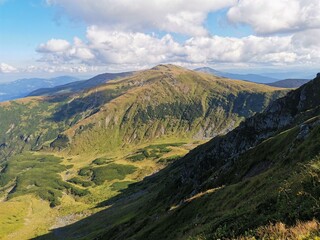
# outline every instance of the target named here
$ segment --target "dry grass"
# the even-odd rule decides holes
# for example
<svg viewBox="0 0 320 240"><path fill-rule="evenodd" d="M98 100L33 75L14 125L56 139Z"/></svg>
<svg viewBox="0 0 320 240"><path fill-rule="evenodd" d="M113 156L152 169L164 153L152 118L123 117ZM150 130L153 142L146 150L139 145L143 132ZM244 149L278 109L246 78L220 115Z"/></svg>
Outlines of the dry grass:
<svg viewBox="0 0 320 240"><path fill-rule="evenodd" d="M210 189L203 192L201 192L185 200L185 202L190 202L198 198L205 196L205 195L213 193L223 188L224 188L224 184L223 186L216 188Z"/></svg>
<svg viewBox="0 0 320 240"><path fill-rule="evenodd" d="M255 232L254 236L243 236L236 239L238 240L252 240L256 239L285 240L293 240L316 239L320 239L320 223L316 220L305 222L299 222L294 226L287 226L281 222L273 224L267 226L259 227Z"/></svg>
<svg viewBox="0 0 320 240"><path fill-rule="evenodd" d="M57 210L49 207L49 203L36 197L32 195L27 195L18 197L6 202L0 202L0 239L5 240L20 239L18 240L30 239L38 235L41 235L48 232L48 228L53 224L55 219L57 215Z"/></svg>

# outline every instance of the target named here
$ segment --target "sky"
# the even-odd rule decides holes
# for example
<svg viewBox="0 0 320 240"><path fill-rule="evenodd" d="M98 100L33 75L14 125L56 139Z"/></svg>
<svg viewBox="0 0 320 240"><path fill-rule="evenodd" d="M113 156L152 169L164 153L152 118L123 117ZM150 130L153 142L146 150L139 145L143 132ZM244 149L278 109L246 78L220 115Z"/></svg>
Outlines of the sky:
<svg viewBox="0 0 320 240"><path fill-rule="evenodd" d="M0 81L8 81L17 78L36 76L45 77L64 75L89 76L103 72L115 72L148 68L158 64L171 63L190 68L207 66L220 70L232 72L257 73L292 72L299 74L316 72L320 63L320 0L314 0L151 0L0 0Z"/></svg>

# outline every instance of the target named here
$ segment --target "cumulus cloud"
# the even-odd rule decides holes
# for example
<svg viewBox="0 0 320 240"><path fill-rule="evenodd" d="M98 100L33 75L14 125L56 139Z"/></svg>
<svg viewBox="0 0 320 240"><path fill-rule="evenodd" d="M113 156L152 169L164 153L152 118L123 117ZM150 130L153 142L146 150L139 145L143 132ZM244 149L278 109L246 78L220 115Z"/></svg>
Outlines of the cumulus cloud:
<svg viewBox="0 0 320 240"><path fill-rule="evenodd" d="M16 68L8 64L4 63L0 63L0 73L9 73L16 72L17 70Z"/></svg>
<svg viewBox="0 0 320 240"><path fill-rule="evenodd" d="M88 28L87 33L87 38L89 42L88 46L94 53L100 63L107 64L133 64L137 63L144 64L151 64L173 60L173 58L177 58L182 50L180 45L168 34L160 38L149 34L141 33L110 31L103 30L95 26L93 26Z"/></svg>
<svg viewBox="0 0 320 240"><path fill-rule="evenodd" d="M90 66L121 65L128 66L132 65L149 66L161 63L175 62L197 64L229 63L236 64L275 64L273 65L285 64L306 63L310 61L319 62L319 58L318 53L320 49L320 45L317 40L320 36L320 30L313 30L308 32L285 36L278 36L262 37L250 35L251 36L241 38L214 36L200 36L192 37L183 42L176 42L170 34L160 37L153 34L125 32L121 31L111 31L100 28L96 26L92 26L87 28L86 43L75 37L73 44L64 44L68 47L62 52L60 48L53 48L43 51L42 46L49 46L50 40L46 43L40 45L42 57L41 61L48 62L52 64L71 63L75 63L84 64Z"/></svg>
<svg viewBox="0 0 320 240"><path fill-rule="evenodd" d="M257 34L269 34L302 31L309 29L320 28L320 0L280 0L276 1L264 0L240 0L237 4L230 8L227 14L229 20L235 23L243 23L251 25Z"/></svg>
<svg viewBox="0 0 320 240"><path fill-rule="evenodd" d="M194 64L231 64L235 66L262 65L286 65L320 63L319 51L320 25L320 0L281 0L277 1L263 0L168 0L154 0L150 1L142 0L98 0L94 1L82 0L47 0L48 4L54 6L72 19L84 21L88 25L85 40L75 37L73 41L67 41L63 39L52 39L39 45L36 50L41 56L40 61L48 64L47 71L59 70L63 67L69 66L70 71L89 71L93 68L99 68L103 66L117 66L123 69L127 68L134 69L141 67L147 67L161 63L178 63L183 65ZM216 35L210 35L204 24L209 13L216 11L223 8L228 8L227 17L231 22L249 24L258 35L252 35L240 38L234 37L224 37ZM184 41L177 41L172 33L178 33L189 37ZM161 36L150 32L162 32Z"/></svg>
<svg viewBox="0 0 320 240"><path fill-rule="evenodd" d="M54 64L60 64L71 61L76 60L80 61L85 62L94 58L95 57L88 47L82 43L81 39L75 37L72 45L68 41L61 39L52 39L44 43L39 45L36 51L42 54L44 56L39 61L50 62Z"/></svg>
<svg viewBox="0 0 320 240"><path fill-rule="evenodd" d="M141 33L136 33L113 31L109 31L92 26L87 29L87 44L84 44L79 38L75 38L73 44L64 44L68 47L61 52L59 48L57 51L52 51L52 47L49 52L48 49L42 47L49 45L50 39L47 43L41 44L38 48L38 52L42 54L41 61L48 62L55 64L60 64L66 62L72 62L76 61L83 63L94 65L113 64L156 64L156 63L169 61L177 58L182 50L180 45L174 41L172 37L168 34L161 38L147 34Z"/></svg>
<svg viewBox="0 0 320 240"><path fill-rule="evenodd" d="M207 32L203 25L206 18L209 13L235 4L237 0L175 0L154 0L150 1L142 0L97 0L93 1L81 0L46 0L49 5L57 6L64 12L73 19L84 21L90 25L95 25L113 30L115 29L125 31L160 30L190 35L205 35Z"/></svg>
<svg viewBox="0 0 320 240"><path fill-rule="evenodd" d="M261 64L265 63L276 64L280 62L285 63L290 63L295 61L295 53L292 53L291 37L269 37L267 38L254 36L250 36L242 38L230 38L215 36L209 37L194 38L187 41L185 45L187 54L188 61L196 63L206 62L207 63L257 63Z"/></svg>
<svg viewBox="0 0 320 240"><path fill-rule="evenodd" d="M69 42L65 40L61 39L52 39L47 42L48 43L42 44L40 45L37 50L39 52L62 52L67 50L70 46Z"/></svg>
<svg viewBox="0 0 320 240"><path fill-rule="evenodd" d="M95 72L99 70L101 70L97 67L93 66L89 66L81 64L69 64L67 63L63 65L52 65L48 64L40 65L30 65L20 70L20 72L25 73L37 73L42 72L53 73L57 72L66 73L80 73Z"/></svg>

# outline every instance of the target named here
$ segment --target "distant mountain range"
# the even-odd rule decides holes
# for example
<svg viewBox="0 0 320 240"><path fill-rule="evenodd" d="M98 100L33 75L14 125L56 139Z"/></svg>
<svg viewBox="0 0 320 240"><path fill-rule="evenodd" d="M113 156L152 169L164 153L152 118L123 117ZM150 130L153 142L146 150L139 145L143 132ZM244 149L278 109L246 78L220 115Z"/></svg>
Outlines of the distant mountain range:
<svg viewBox="0 0 320 240"><path fill-rule="evenodd" d="M233 79L244 80L259 83L270 83L278 81L279 79L268 77L256 74L237 74L219 71L211 68L209 67L201 67L203 68L199 68L195 69L195 71L207 73L222 77Z"/></svg>
<svg viewBox="0 0 320 240"><path fill-rule="evenodd" d="M124 72L120 73L106 73L98 75L87 80L78 81L65 84L53 87L40 88L28 94L28 96L49 96L61 94L73 93L82 91L86 89L92 88L98 86L107 82L110 80L128 76L132 74L134 72Z"/></svg>
<svg viewBox="0 0 320 240"><path fill-rule="evenodd" d="M6 83L0 84L0 102L11 100L24 97L28 95L31 92L37 89L42 88L51 88L60 85L77 81L79 81L79 79L74 77L68 76L63 76L59 77L53 78L48 79L40 78L20 79L9 83Z"/></svg>
<svg viewBox="0 0 320 240"><path fill-rule="evenodd" d="M244 80L259 83L265 84L271 86L282 88L297 88L301 86L310 81L310 79L290 79L280 80L278 79L265 76L256 74L237 74L225 72L218 71L209 67L201 67L203 68L199 68L195 69L195 71L207 73L218 76L233 79Z"/></svg>
<svg viewBox="0 0 320 240"><path fill-rule="evenodd" d="M285 88L297 88L305 84L311 80L309 79L284 79L286 80L282 80L271 83L265 84L267 85L276 87Z"/></svg>
<svg viewBox="0 0 320 240"><path fill-rule="evenodd" d="M101 85L110 80L130 76L135 72L123 72L121 73L106 73L98 75L87 80L81 80L75 77L65 76L47 79L43 78L37 78L21 79L8 83L0 84L0 102L22 98L28 96L48 96L78 92ZM262 83L271 86L282 88L297 88L310 81L306 79L289 79L281 80L256 74L237 74L219 71L208 67L196 68L195 71L200 72L209 73L209 74L225 78L243 80L258 83Z"/></svg>

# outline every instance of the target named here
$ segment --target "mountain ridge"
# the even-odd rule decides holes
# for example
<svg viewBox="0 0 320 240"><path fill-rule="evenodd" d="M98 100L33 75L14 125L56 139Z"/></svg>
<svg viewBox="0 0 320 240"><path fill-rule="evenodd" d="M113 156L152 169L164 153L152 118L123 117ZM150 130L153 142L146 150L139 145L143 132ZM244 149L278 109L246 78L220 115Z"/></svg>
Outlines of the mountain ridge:
<svg viewBox="0 0 320 240"><path fill-rule="evenodd" d="M265 111L246 120L237 128L224 136L219 136L193 150L184 157L174 162L166 168L136 184L131 185L118 196L100 204L109 208L67 227L56 230L71 239L76 237L106 239L210 239L250 239L277 238L277 232L273 232L267 227L280 222L290 226L315 219L319 219L318 203L320 173L319 169L320 115L320 102L319 98L320 82L320 74L315 79L271 104ZM319 228L315 228L304 235L311 238L319 235ZM55 230L51 233L42 237L55 239ZM298 231L295 238L300 237ZM243 139L242 143L237 140Z"/></svg>
<svg viewBox="0 0 320 240"><path fill-rule="evenodd" d="M231 81L205 74L195 72L171 65L160 65L152 69L131 74L121 79L109 81L97 87L90 88L83 92L73 92L66 94L32 97L16 101L13 105L12 103L2 104L4 106L10 104L27 115L29 110L40 111L34 114L46 115L52 114L51 118L41 121L46 124L47 131L52 128L58 131L65 129L65 134L70 140L72 151L78 151L77 147L85 149L91 138L101 139L102 150L132 142L139 142L148 138L160 137L166 135L173 137L183 135L187 138L203 139L222 134L238 125L244 118L260 111L268 105L271 100L285 93L275 88L242 81ZM3 127L3 136L2 143L6 145L6 141L16 129L19 122L15 123L13 128L9 127L13 124L5 121ZM46 139L42 132L39 136L27 131L19 134L25 138L32 137L28 139L28 144L36 140L38 146L42 138ZM104 139L104 134L111 136L110 147ZM84 132L89 132L89 136L83 137ZM45 114L41 113L46 105ZM29 106L26 112L23 106ZM8 113L8 107L2 110ZM216 121L213 127L210 121ZM38 123L34 126L43 126ZM241 111L241 106L246 106ZM30 125L31 129L36 128ZM28 116L31 121L32 116ZM139 129L144 129L141 133ZM179 99L178 103L175 99Z"/></svg>
<svg viewBox="0 0 320 240"><path fill-rule="evenodd" d="M141 76L135 77L125 79L125 82L121 83L122 80L109 82L114 84L127 84L133 86L139 86L128 91L128 95L123 95L111 101L109 105L110 108L102 111L113 112L116 110L110 110L115 107L118 108L129 99L135 98L134 102L137 102L133 105L131 104L119 108L127 109L125 114L125 111L118 118L122 119L122 121L126 121L126 115L131 114L135 121L130 124L137 127L137 123L142 124L148 124L148 118L159 118L158 128L153 130L152 136L159 133L161 135L161 128L167 129L163 124L168 124L160 120L165 116L158 115L157 111L162 111L161 108L166 107L169 114L167 117L172 115L174 116L176 111L182 111L181 114L183 114L183 109L179 110L181 104L185 101L189 101L184 95L194 98L191 103L194 107L198 106L199 108L193 113L189 112L185 112L180 123L186 122L190 120L189 125L194 121L193 117L189 118L188 114L193 114L199 111L203 113L198 112L199 116L200 118L202 114L210 114L206 113L208 106L204 101L210 101L203 98L206 96L205 90L206 88L213 89L210 85L214 84L217 88L217 92L225 88L229 88L234 95L231 94L228 101L234 101L239 98L240 102L236 104L250 104L255 104L253 99L240 97L236 97L236 88L247 88L247 92L264 91L265 88L254 84L240 82L226 83L224 79L215 79L208 75L194 75L193 79L183 78L186 74L192 76L193 72L182 68L173 67L169 65L169 75L168 72L168 67L160 65L155 68L143 72ZM167 102L166 104L171 101L174 102L176 101L169 100L178 93L182 92L184 94L180 96L181 102L179 106L175 106L170 103L169 105L159 105L153 103ZM140 137L138 132L128 129L129 132L124 133L124 136L134 136L135 141L139 139L145 139L147 133L142 132ZM69 129L67 135L76 136L77 128L81 127L79 125ZM105 121L106 125L109 125L117 122L117 119L112 120L108 115ZM251 112L243 112L238 112L234 113L242 116L249 116ZM99 94L99 89L93 89L91 94ZM199 98L197 93L192 91L198 91L200 94L200 89L202 89L202 97ZM207 137L212 137L212 131L208 129ZM155 72L158 75L157 80L153 80ZM143 108L146 103L151 105L146 109ZM97 118L101 111L91 117ZM172 107L177 107L177 108L170 113ZM194 133L199 135L202 138L203 133ZM264 98L259 99L258 95L256 101L260 101ZM133 111L138 111L139 114L131 113ZM158 87L161 86L161 92L160 94ZM82 139L81 133L77 138ZM195 81L199 77L199 84ZM192 85L187 85L189 80ZM86 122L90 121L90 116L86 121ZM232 108L238 109L237 105ZM260 111L258 107L255 111ZM157 99L151 99L157 96ZM96 132L100 132L100 130L95 130ZM184 128L189 129L186 125ZM194 90L191 88L196 87ZM134 110L137 106L138 109ZM157 91L153 90L157 88ZM104 121L102 118L100 121ZM199 124L198 122L193 124ZM205 129L203 129L205 135ZM218 124L223 124L222 122ZM254 97L253 93L252 97ZM152 123L153 127L154 123ZM207 126L209 126L207 122ZM222 132L218 134L224 133ZM128 141L134 140L132 139Z"/></svg>

